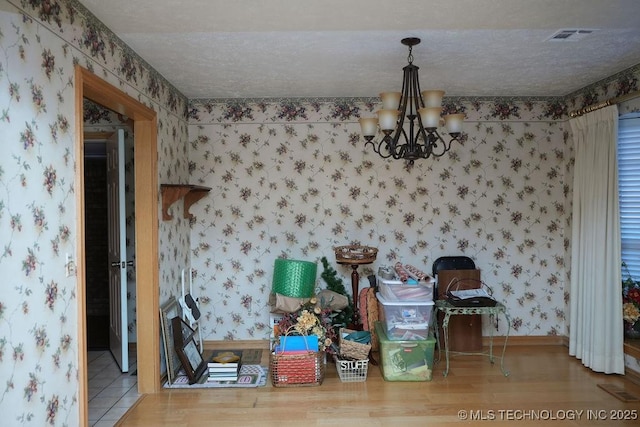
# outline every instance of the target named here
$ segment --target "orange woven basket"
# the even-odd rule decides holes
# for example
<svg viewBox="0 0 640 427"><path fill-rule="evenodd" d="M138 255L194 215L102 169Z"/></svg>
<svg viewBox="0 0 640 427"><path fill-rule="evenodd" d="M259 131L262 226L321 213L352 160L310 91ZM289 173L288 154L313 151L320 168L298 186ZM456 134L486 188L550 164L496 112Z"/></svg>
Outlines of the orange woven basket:
<svg viewBox="0 0 640 427"><path fill-rule="evenodd" d="M273 387L285 387L316 386L321 385L325 376L326 367L324 357L324 352L309 351L299 354L280 353L272 352L270 356L270 374Z"/></svg>

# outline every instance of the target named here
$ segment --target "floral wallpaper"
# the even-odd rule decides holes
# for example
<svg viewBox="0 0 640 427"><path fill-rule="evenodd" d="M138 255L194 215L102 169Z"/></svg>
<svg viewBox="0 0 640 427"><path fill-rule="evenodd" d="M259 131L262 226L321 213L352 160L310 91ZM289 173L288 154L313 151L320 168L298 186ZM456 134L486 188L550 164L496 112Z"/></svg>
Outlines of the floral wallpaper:
<svg viewBox="0 0 640 427"><path fill-rule="evenodd" d="M366 276L381 266L403 261L429 272L436 258L448 255L469 255L482 271L482 280L493 289L494 295L510 308L513 335L565 335L565 263L567 215L566 196L569 189L565 166L570 154L557 106L553 101L531 102L491 100L466 101L453 99L447 108L466 112L465 139L442 158L422 160L410 167L399 161L383 159L364 147L357 118L375 109L374 103L353 101L324 102L222 103L192 100L190 112L191 182L211 187L211 195L193 207L192 264L197 273L206 339L264 339L268 337L268 303L274 260L280 256L318 262L325 255L350 285L350 267L336 265L332 247L356 242L379 248L376 263L361 267L361 287L368 286ZM501 323L496 333L504 334L508 325Z"/></svg>
<svg viewBox="0 0 640 427"><path fill-rule="evenodd" d="M160 303L180 294L181 270L192 265L203 311L205 339L265 339L268 335L268 297L274 260L281 256L317 261L322 255L332 259L332 246L357 242L379 247L377 263L360 268L363 278L379 266L406 260L427 269L441 255L464 254L473 258L496 296L510 307L512 335L567 334L567 294L572 158L566 120L570 111L612 96L637 90L638 66L567 97L544 99L447 99L447 108L466 113L465 138L445 158L417 162L413 167L382 159L364 149L356 119L360 114L376 110L377 100L187 100L75 0L0 0L0 94L0 137L5 153L0 160L0 270L5 278L0 295L0 412L9 424L78 426L78 346L77 277L65 275L64 262L67 252L77 259L75 169L80 159L75 158L74 64L83 66L157 112L159 183L192 183L212 187L210 194L191 207L195 219L182 219L180 203L170 207L175 219L159 222ZM504 334L507 325L484 325ZM350 271L336 265L348 283Z"/></svg>
<svg viewBox="0 0 640 427"><path fill-rule="evenodd" d="M0 296L0 412L7 425L62 426L79 426L78 391L78 344L77 277L66 276L64 266L66 253L77 259L75 169L78 161L75 157L74 65L80 64L157 112L159 180L188 181L186 99L111 33L76 1L52 1L0 0L0 94L0 132L4 154L0 160L0 270L5 278ZM176 271L189 257L189 227L187 222L159 223L159 237L161 265L160 284L162 298L177 291Z"/></svg>
<svg viewBox="0 0 640 427"><path fill-rule="evenodd" d="M190 165L191 183L212 187L211 194L190 209L196 218L192 222L192 264L204 319L202 325L205 339L266 339L269 334L268 303L274 260L281 256L318 262L324 256L333 261L333 247L357 242L379 248L377 262L360 268L360 288L367 286L366 276L376 271L378 266L407 262L429 271L434 260L445 255L469 255L482 271L482 280L510 310L510 335L567 335L570 267L572 176L573 149L567 120L570 112L601 100L636 91L639 65L566 98L534 99L448 99L445 110L466 113L464 141L443 158L418 161L413 166L381 158L364 148L357 120L361 114L375 111L378 100L191 100L189 113ZM484 333L506 334L507 326L504 322L491 325L485 322ZM637 100L620 105L621 114L639 110ZM351 268L334 264L349 285ZM627 355L627 366L638 370L638 362Z"/></svg>

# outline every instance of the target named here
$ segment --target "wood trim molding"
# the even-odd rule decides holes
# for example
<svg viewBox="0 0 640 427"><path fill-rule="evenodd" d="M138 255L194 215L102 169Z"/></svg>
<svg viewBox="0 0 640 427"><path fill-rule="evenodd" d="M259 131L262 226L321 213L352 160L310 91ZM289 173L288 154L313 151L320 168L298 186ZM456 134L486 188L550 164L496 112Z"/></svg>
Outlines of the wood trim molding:
<svg viewBox="0 0 640 427"><path fill-rule="evenodd" d="M204 350L208 350L229 348L240 349L255 348L270 349L270 344L269 340L235 340L231 342L226 340L205 340L203 343ZM564 345L564 336L510 336L507 341L507 346L529 346ZM504 336L494 336L493 342L494 347L504 345ZM489 336L483 336L483 346L489 346Z"/></svg>
<svg viewBox="0 0 640 427"><path fill-rule="evenodd" d="M105 141L112 137L114 133L115 132L84 132L84 141Z"/></svg>
<svg viewBox="0 0 640 427"><path fill-rule="evenodd" d="M636 344L633 344L626 342L624 344L624 353L631 356L638 360L640 360L640 345Z"/></svg>
<svg viewBox="0 0 640 427"><path fill-rule="evenodd" d="M507 346L536 346L559 345L568 347L568 337L564 336L510 336L507 341ZM240 349L253 348L270 348L270 344L269 340L235 340L231 343L225 340L204 340L203 347L208 350L226 348L232 347ZM631 346L625 343L625 353L634 357L640 360L640 348ZM493 341L493 346L499 346L504 344L504 336L494 336ZM489 336L483 336L483 346L489 346Z"/></svg>
<svg viewBox="0 0 640 427"><path fill-rule="evenodd" d="M253 349L257 348L264 349L270 349L270 340L235 340L231 341L225 340L204 340L203 343L203 348L206 350L231 349Z"/></svg>
<svg viewBox="0 0 640 427"><path fill-rule="evenodd" d="M76 192L77 236L76 240L78 327L77 347L78 359L78 382L79 418L81 425L88 425L88 382L86 348L86 290L84 245L85 235L84 210L84 144L83 103L85 98L123 115L133 120L134 138L135 207L145 215L136 215L135 231L136 251L136 285L137 341L138 391L143 394L161 391L160 360L159 292L158 234L159 200L157 140L157 123L156 112L81 66L75 65L75 103L76 115L75 126L76 150Z"/></svg>
<svg viewBox="0 0 640 427"><path fill-rule="evenodd" d="M509 336L507 342L507 346L512 346L533 345L537 346L552 345L564 345L564 337L551 335L549 336L546 335L542 336ZM493 336L493 343L494 347L504 345L505 336ZM483 346L488 346L490 338L487 336L483 336Z"/></svg>
<svg viewBox="0 0 640 427"><path fill-rule="evenodd" d="M640 385L640 372L634 370L627 367L625 369L625 378L631 382L635 384Z"/></svg>
<svg viewBox="0 0 640 427"><path fill-rule="evenodd" d="M84 208L85 204L84 195L84 160L84 138L83 131L84 127L83 118L83 74L76 66L75 73L75 131L76 141L75 145L76 167L75 181L76 209L76 252L75 256L77 281L76 294L78 317L77 322L78 328L77 332L78 376L78 389L79 419L80 425L88 426L88 368L86 327L86 307L85 252L84 248L85 234Z"/></svg>
<svg viewBox="0 0 640 427"><path fill-rule="evenodd" d="M507 341L507 346L515 346L534 345L538 346L549 345L565 345L565 336L510 336ZM206 340L202 343L205 349L236 348L240 349L247 348L270 348L269 340L235 340L231 342L224 340ZM493 341L493 346L504 345L504 336L494 336ZM483 345L489 346L489 336L483 336Z"/></svg>

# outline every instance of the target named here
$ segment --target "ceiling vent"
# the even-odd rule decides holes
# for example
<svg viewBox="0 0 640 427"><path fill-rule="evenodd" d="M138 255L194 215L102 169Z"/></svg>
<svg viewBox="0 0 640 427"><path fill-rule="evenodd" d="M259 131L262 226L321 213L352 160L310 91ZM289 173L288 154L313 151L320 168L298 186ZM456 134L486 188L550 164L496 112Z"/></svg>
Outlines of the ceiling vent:
<svg viewBox="0 0 640 427"><path fill-rule="evenodd" d="M596 31L595 29L562 29L557 31L551 36L546 40L550 41L567 42L572 42L579 41L590 35Z"/></svg>

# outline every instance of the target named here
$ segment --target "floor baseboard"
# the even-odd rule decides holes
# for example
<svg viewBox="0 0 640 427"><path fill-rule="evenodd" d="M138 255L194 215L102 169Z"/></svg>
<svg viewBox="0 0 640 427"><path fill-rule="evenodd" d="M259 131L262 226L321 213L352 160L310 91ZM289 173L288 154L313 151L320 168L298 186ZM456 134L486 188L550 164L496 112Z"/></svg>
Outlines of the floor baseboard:
<svg viewBox="0 0 640 427"><path fill-rule="evenodd" d="M640 340L626 340L624 344L624 353L638 360L640 360Z"/></svg>
<svg viewBox="0 0 640 427"><path fill-rule="evenodd" d="M229 348L238 349L253 349L257 348L264 349L270 349L270 340L206 340L202 342L205 350L225 349Z"/></svg>
<svg viewBox="0 0 640 427"><path fill-rule="evenodd" d="M238 349L261 348L266 349L270 348L270 340L204 340L203 345L205 350L219 349L232 347ZM509 336L507 342L507 346L537 345L541 346L548 345L564 345L563 337L559 336ZM504 344L505 336L493 336L493 346L501 346ZM483 345L489 346L489 337L485 336L483 339Z"/></svg>
<svg viewBox="0 0 640 427"><path fill-rule="evenodd" d="M562 336L547 335L539 336L533 336L509 336L507 340L507 346L518 346L525 345L529 346L534 345L542 346L547 345L563 345L564 341ZM500 346L504 345L505 336L493 336L493 346L499 345ZM489 346L490 337L486 336L483 336L483 346Z"/></svg>
<svg viewBox="0 0 640 427"><path fill-rule="evenodd" d="M627 367L625 369L625 378L629 380L631 382L637 385L640 385L640 372L634 370Z"/></svg>

